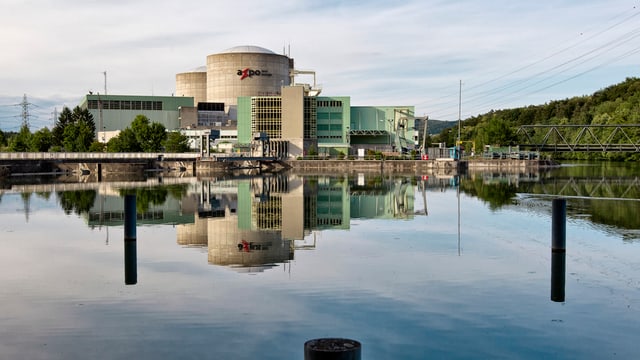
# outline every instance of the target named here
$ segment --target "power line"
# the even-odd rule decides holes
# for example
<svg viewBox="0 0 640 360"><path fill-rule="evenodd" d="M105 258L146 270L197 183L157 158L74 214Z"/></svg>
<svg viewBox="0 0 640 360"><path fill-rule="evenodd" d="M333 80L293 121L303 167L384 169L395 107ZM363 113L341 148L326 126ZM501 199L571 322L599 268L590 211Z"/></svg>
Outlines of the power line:
<svg viewBox="0 0 640 360"><path fill-rule="evenodd" d="M545 57L502 75L476 85L466 88L465 104L476 103L480 100L486 100L474 107L478 108L489 104L504 103L526 90L540 84L554 80L562 74L572 70L578 70L580 66L604 57L608 57L603 63L592 67L585 71L581 71L567 78L557 81L528 93L530 95L563 83L600 68L605 64L617 61L637 53L639 48L635 48L621 55L611 56L613 50L637 38L640 32L640 28L636 28L617 37L602 44L579 55L545 69L527 77L502 84L498 84L500 80L528 69L554 58L594 39L631 20L640 14L634 6L634 13L606 27L592 35L584 38ZM431 105L432 109L431 113L441 118L453 118L454 114L453 107L453 94L422 102L418 104ZM608 20L608 22L617 20L630 12L626 9L624 12ZM482 91L473 91L494 84L498 86ZM509 89L517 88L504 95L500 95L499 99L494 98ZM446 116L440 112L446 108L450 109ZM451 99L448 101L432 102L440 99ZM546 77L540 79L541 75Z"/></svg>

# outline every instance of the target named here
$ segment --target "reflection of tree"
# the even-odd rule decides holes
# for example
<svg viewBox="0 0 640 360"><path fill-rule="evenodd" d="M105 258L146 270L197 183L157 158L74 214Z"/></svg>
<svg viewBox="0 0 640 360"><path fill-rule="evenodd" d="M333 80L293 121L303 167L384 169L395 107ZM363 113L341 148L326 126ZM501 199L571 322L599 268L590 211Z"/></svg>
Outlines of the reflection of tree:
<svg viewBox="0 0 640 360"><path fill-rule="evenodd" d="M45 200L49 200L51 196L52 193L47 191L48 192L36 192L36 196L40 198Z"/></svg>
<svg viewBox="0 0 640 360"><path fill-rule="evenodd" d="M362 185L358 183L357 179L353 178L349 178L350 185L350 189L351 193L356 193L361 192L371 194L384 194L388 193L390 186L381 175L375 175L373 176L366 176Z"/></svg>
<svg viewBox="0 0 640 360"><path fill-rule="evenodd" d="M173 185L167 185L167 188L169 195L176 199L180 200L187 195L188 186L181 184L175 184Z"/></svg>
<svg viewBox="0 0 640 360"><path fill-rule="evenodd" d="M581 207L588 210L590 214L590 220L593 222L630 230L640 229L640 217L637 216L640 211L640 201L634 201L597 200L591 200L589 204L581 205L588 200L583 200L577 203L576 207ZM581 209L575 209L581 213L585 212ZM573 211L569 209L569 216Z"/></svg>
<svg viewBox="0 0 640 360"><path fill-rule="evenodd" d="M174 197L176 199L180 200L187 194L187 185L175 184L177 185L156 186L156 187L132 189L124 189L120 191L120 195L124 196L128 194L132 194L136 195L136 209L138 213L146 213L151 205L161 205L165 203L168 196Z"/></svg>
<svg viewBox="0 0 640 360"><path fill-rule="evenodd" d="M515 196L518 190L517 186L513 184L498 182L500 183L485 184L482 178L475 179L466 179L460 182L460 190L469 195L477 197L487 203L488 203L491 210L496 210L505 205L512 204L512 200Z"/></svg>
<svg viewBox="0 0 640 360"><path fill-rule="evenodd" d="M572 197L567 210L569 216L576 215L582 216L587 215L592 223L610 226L618 229L635 230L640 229L640 200L640 187L638 170L627 164L613 163L592 163L585 166L574 166L562 167L540 175L541 179L537 181L509 181L508 177L491 176L492 182L487 182L482 176L472 179L467 177L461 181L461 190L486 202L493 211L505 205L514 204L513 199L517 193L535 194ZM634 236L627 234L627 239ZM621 200L617 198L623 198L629 200Z"/></svg>
<svg viewBox="0 0 640 360"><path fill-rule="evenodd" d="M57 193L61 207L67 215L71 214L72 212L79 215L83 213L88 213L92 207L94 203L96 196L96 190L81 190L79 191L67 191Z"/></svg>

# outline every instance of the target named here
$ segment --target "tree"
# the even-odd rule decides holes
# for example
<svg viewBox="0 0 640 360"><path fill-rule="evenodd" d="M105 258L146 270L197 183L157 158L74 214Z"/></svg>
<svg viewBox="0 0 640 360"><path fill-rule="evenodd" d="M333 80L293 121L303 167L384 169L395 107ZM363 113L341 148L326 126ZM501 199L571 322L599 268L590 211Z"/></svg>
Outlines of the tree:
<svg viewBox="0 0 640 360"><path fill-rule="evenodd" d="M107 144L107 152L138 152L142 151L142 150L134 132L131 128L128 127L121 131L119 135L109 140Z"/></svg>
<svg viewBox="0 0 640 360"><path fill-rule="evenodd" d="M35 132L31 137L30 145L29 150L35 152L47 152L52 145L53 140L53 136L50 130L45 127Z"/></svg>
<svg viewBox="0 0 640 360"><path fill-rule="evenodd" d="M106 148L106 144L102 143L98 141L93 141L90 146L88 150L90 152L104 152Z"/></svg>
<svg viewBox="0 0 640 360"><path fill-rule="evenodd" d="M78 105L73 109L72 116L73 120L76 124L81 122L85 123L92 133L95 134L96 130L95 122L91 114L88 109L81 109Z"/></svg>
<svg viewBox="0 0 640 360"><path fill-rule="evenodd" d="M7 141L5 133L1 130L0 131L0 147L2 147L7 145Z"/></svg>
<svg viewBox="0 0 640 360"><path fill-rule="evenodd" d="M24 152L29 151L30 144L32 135L27 125L23 124L18 134L13 137L10 142L9 147L10 151L19 152Z"/></svg>
<svg viewBox="0 0 640 360"><path fill-rule="evenodd" d="M173 131L168 133L165 141L164 142L165 152L171 152L175 153L188 152L190 149L188 143L188 137L177 131Z"/></svg>
<svg viewBox="0 0 640 360"><path fill-rule="evenodd" d="M63 134L63 145L66 151L77 152L84 152L88 151L94 138L94 134L87 123L81 120L80 122L67 125Z"/></svg>
<svg viewBox="0 0 640 360"><path fill-rule="evenodd" d="M53 145L60 146L64 146L66 151L87 151L89 148L95 136L96 128L93 117L88 109L82 109L77 106L72 111L68 107L64 107L57 120L52 132L52 139ZM81 136L80 140L77 136Z"/></svg>
<svg viewBox="0 0 640 360"><path fill-rule="evenodd" d="M150 125L148 137L142 144L143 150L146 152L158 152L162 150L162 146L167 137L166 127L159 123L155 122Z"/></svg>
<svg viewBox="0 0 640 360"><path fill-rule="evenodd" d="M514 138L514 132L510 126L503 120L495 118L492 118L489 122L486 128L487 144L498 145L510 145Z"/></svg>
<svg viewBox="0 0 640 360"><path fill-rule="evenodd" d="M150 124L150 120L144 115L138 115L131 124L131 128L142 151L147 152L156 152L161 150L163 141L166 139L166 129L162 124L154 122Z"/></svg>
<svg viewBox="0 0 640 360"><path fill-rule="evenodd" d="M73 123L72 114L71 110L65 106L62 110L52 130L53 142L54 145L62 146L64 140L64 136L63 136L65 128L70 124Z"/></svg>

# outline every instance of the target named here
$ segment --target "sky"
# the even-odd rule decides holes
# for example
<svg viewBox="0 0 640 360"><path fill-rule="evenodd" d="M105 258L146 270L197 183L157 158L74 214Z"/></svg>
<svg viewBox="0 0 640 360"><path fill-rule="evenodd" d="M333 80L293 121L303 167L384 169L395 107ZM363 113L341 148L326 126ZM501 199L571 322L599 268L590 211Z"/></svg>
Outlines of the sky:
<svg viewBox="0 0 640 360"><path fill-rule="evenodd" d="M172 95L175 91L175 75L206 65L206 56L240 45L254 45L290 55L299 70L314 70L324 96L350 96L352 106L413 105L417 115L439 120L464 119L493 110L540 104L572 97L586 95L640 74L640 0L548 0L526 1L500 0L406 0L399 2L376 0L331 0L319 1L297 0L194 1L110 0L4 0L0 17L0 130L18 131L22 120L22 102L26 94L29 124L32 130L53 126L55 114L65 106L72 108L90 91L104 93L112 94L131 95ZM301 76L295 82L312 82L313 78Z"/></svg>

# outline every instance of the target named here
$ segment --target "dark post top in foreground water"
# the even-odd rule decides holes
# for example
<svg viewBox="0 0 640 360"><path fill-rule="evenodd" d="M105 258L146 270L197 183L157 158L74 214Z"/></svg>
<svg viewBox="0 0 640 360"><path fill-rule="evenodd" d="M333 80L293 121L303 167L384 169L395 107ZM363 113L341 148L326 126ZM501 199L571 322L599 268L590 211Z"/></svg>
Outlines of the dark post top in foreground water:
<svg viewBox="0 0 640 360"><path fill-rule="evenodd" d="M561 198L557 198L552 200L552 251L560 252L564 252L566 249L566 199Z"/></svg>
<svg viewBox="0 0 640 360"><path fill-rule="evenodd" d="M136 195L125 195L124 202L124 213L125 217L124 226L124 238L125 284L128 285L133 285L137 283L137 252L136 247L137 243L136 234L136 223L137 219L136 206Z"/></svg>
<svg viewBox="0 0 640 360"><path fill-rule="evenodd" d="M340 338L321 338L307 341L304 345L304 360L361 360L361 343L355 340Z"/></svg>

